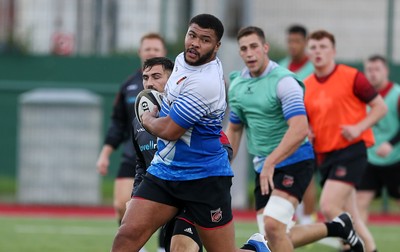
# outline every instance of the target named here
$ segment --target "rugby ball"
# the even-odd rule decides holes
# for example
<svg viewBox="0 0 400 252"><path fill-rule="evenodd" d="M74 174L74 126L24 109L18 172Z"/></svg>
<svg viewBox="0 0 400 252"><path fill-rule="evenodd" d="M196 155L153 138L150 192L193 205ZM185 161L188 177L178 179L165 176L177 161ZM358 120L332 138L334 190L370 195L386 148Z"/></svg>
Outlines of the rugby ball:
<svg viewBox="0 0 400 252"><path fill-rule="evenodd" d="M155 90L150 89L147 89L143 90L137 95L135 103L135 110L136 116L140 123L142 123L141 118L144 112L148 111L150 112L152 111L154 106L158 106L157 107L159 111L161 110L162 98L163 94Z"/></svg>

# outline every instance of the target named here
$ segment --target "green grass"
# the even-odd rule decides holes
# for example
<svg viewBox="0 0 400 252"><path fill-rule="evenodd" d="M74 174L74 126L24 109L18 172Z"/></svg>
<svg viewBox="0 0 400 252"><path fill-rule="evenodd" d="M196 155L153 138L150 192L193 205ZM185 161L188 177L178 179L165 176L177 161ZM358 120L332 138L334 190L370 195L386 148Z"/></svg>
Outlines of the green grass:
<svg viewBox="0 0 400 252"><path fill-rule="evenodd" d="M74 251L85 252L105 252L110 250L111 246L117 227L114 219L108 218L103 219L63 218L0 217L0 243L1 251L14 252L26 251L35 252L49 251L66 252ZM370 226L371 230L376 240L380 251L398 251L398 235L400 232L400 227L396 226ZM238 247L245 242L250 235L257 231L256 222L236 222L236 238ZM318 244L314 244L295 250L302 252L336 252L336 250L326 246ZM147 252L156 252L156 237L152 237L146 246Z"/></svg>

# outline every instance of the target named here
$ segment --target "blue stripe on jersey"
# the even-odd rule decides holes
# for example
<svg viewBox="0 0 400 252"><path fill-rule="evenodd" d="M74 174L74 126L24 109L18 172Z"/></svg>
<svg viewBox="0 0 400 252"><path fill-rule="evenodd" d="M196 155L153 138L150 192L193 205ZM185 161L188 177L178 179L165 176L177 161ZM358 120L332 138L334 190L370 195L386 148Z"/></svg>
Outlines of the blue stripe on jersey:
<svg viewBox="0 0 400 252"><path fill-rule="evenodd" d="M231 110L229 117L230 122L234 123L235 124L240 124L242 123L239 117L232 111Z"/></svg>
<svg viewBox="0 0 400 252"><path fill-rule="evenodd" d="M307 111L295 111L291 113L288 113L285 117L285 119L286 121L295 116L302 115L307 115L306 112Z"/></svg>
<svg viewBox="0 0 400 252"><path fill-rule="evenodd" d="M298 93L291 93L287 95L281 98L281 99L283 114L285 119L288 120L292 117L296 115L305 115L306 113L302 95Z"/></svg>
<svg viewBox="0 0 400 252"><path fill-rule="evenodd" d="M201 119L205 115L209 113L209 108L206 103L205 104L201 98L189 93L185 92L180 95L175 101L169 113L170 117L179 125L184 128L188 129ZM221 121L216 121L217 124Z"/></svg>
<svg viewBox="0 0 400 252"><path fill-rule="evenodd" d="M307 143L302 144L294 153L284 160L276 165L275 169L283 168L282 167L294 164L305 160L314 159L314 152L312 146L309 142L305 142ZM257 173L261 173L262 168L266 157L257 157L257 163L254 164L254 168Z"/></svg>

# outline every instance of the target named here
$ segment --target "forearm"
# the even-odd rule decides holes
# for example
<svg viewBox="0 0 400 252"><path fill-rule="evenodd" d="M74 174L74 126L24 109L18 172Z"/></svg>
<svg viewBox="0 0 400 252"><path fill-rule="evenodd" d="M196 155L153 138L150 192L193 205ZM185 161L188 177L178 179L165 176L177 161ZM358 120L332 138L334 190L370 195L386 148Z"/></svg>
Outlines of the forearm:
<svg viewBox="0 0 400 252"><path fill-rule="evenodd" d="M172 129L172 127L171 123L172 119L167 116L168 117L146 117L146 120L142 122L147 131L156 136L169 141L175 141L179 139L181 135L176 132L176 131Z"/></svg>
<svg viewBox="0 0 400 252"><path fill-rule="evenodd" d="M231 145L233 152L232 160L234 159L238 151L242 134L243 130L242 128L233 129L236 127L230 123L226 132L227 137Z"/></svg>
<svg viewBox="0 0 400 252"><path fill-rule="evenodd" d="M105 144L102 149L100 154L101 156L109 158L112 153L114 150L114 149L111 145L107 144Z"/></svg>
<svg viewBox="0 0 400 252"><path fill-rule="evenodd" d="M306 122L299 122L292 124L284 135L280 143L279 144L269 156L268 154L267 160L270 164L275 165L281 162L294 153L301 145L304 141L308 134L308 127Z"/></svg>
<svg viewBox="0 0 400 252"><path fill-rule="evenodd" d="M380 119L384 117L387 112L387 107L383 100L379 95L378 97L376 97L371 105L370 104L371 108L366 117L361 121L357 124L357 125L361 131L362 132L370 128L377 123Z"/></svg>

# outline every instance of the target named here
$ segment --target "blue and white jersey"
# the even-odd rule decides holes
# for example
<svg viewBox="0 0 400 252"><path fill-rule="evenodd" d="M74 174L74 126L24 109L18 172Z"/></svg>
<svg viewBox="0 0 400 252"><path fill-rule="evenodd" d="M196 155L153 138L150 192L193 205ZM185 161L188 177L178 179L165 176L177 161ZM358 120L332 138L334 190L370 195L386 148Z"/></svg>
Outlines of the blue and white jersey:
<svg viewBox="0 0 400 252"><path fill-rule="evenodd" d="M159 138L157 143L158 150L147 172L162 179L176 181L191 180L214 176L233 176L226 151L224 150L220 141L220 132L222 128L222 122L226 106L226 96L222 65L218 58L206 64L199 66L192 66L187 64L184 59L184 54L182 53L176 57L174 69L166 85L160 117L170 116L173 121L187 130L183 136L176 141L169 141Z"/></svg>

